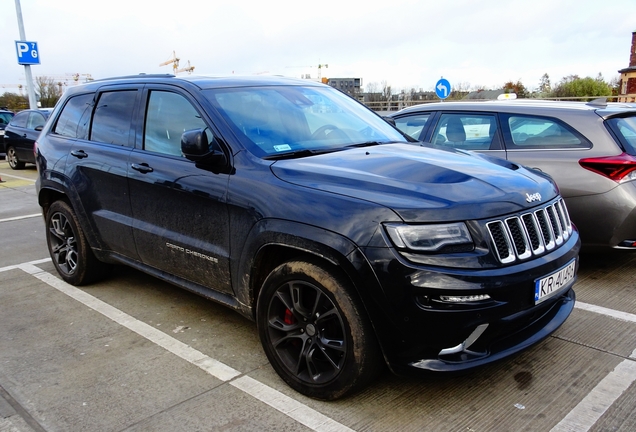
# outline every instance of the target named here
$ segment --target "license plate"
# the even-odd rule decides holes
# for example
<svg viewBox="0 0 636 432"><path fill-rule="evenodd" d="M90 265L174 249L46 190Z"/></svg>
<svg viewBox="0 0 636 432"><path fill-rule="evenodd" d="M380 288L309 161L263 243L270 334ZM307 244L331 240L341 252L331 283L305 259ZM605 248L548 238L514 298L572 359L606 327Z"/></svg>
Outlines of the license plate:
<svg viewBox="0 0 636 432"><path fill-rule="evenodd" d="M575 277L576 260L572 260L570 263L556 272L535 281L535 304L538 304L544 301L566 289L571 284Z"/></svg>

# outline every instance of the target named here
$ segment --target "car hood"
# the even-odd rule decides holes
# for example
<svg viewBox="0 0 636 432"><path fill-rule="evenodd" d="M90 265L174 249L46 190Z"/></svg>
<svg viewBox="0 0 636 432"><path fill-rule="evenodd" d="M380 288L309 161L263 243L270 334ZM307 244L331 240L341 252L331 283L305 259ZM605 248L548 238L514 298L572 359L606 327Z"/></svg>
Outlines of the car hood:
<svg viewBox="0 0 636 432"><path fill-rule="evenodd" d="M490 218L530 208L554 198L558 193L556 186L543 175L505 160L458 150L447 150L407 144L388 144L371 147L352 149L297 159L278 160L270 168L279 179L297 185L373 202L392 209L406 222L462 220Z"/></svg>

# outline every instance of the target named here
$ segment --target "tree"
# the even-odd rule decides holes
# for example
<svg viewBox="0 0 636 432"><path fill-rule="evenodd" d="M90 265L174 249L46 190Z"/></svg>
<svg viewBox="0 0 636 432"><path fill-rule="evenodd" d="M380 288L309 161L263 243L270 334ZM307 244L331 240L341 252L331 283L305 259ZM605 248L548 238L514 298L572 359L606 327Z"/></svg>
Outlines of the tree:
<svg viewBox="0 0 636 432"><path fill-rule="evenodd" d="M53 78L50 78L46 76L41 76L36 78L35 82L36 89L36 93L38 94L41 107L53 107L62 95L62 83L56 83Z"/></svg>
<svg viewBox="0 0 636 432"><path fill-rule="evenodd" d="M451 89L451 93L449 95L448 99L453 100L460 100L466 97L470 92L470 87L471 89L470 83L466 82L459 82L456 84L452 85Z"/></svg>
<svg viewBox="0 0 636 432"><path fill-rule="evenodd" d="M563 78L561 82L555 87L552 93L552 96L557 97L584 97L588 96L592 97L599 96L612 96L612 88L603 79L602 75L600 75L595 79L590 77L580 78L576 75L571 75Z"/></svg>
<svg viewBox="0 0 636 432"><path fill-rule="evenodd" d="M515 83L511 81L507 82L503 85L503 90L507 93L515 93L518 98L528 98L527 90L520 80Z"/></svg>
<svg viewBox="0 0 636 432"><path fill-rule="evenodd" d="M17 94L9 92L5 92L0 98L0 107L6 107L12 111L18 111L29 108L28 98L22 95Z"/></svg>
<svg viewBox="0 0 636 432"><path fill-rule="evenodd" d="M546 72L541 78L538 88L538 92L542 94L547 94L551 92L551 84L549 76Z"/></svg>

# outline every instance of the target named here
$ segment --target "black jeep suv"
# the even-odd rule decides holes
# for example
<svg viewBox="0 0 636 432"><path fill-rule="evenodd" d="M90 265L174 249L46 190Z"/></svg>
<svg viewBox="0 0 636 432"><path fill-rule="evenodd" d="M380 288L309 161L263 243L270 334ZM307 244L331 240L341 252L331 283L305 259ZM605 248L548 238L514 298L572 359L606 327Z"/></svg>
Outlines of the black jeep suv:
<svg viewBox="0 0 636 432"><path fill-rule="evenodd" d="M572 311L580 240L554 183L544 175L504 160L462 151L427 148L414 143L374 113L340 92L320 83L272 77L224 78L142 75L93 82L67 90L36 142L37 194L45 219L48 248L62 279L78 286L105 276L111 264L126 264L225 305L256 321L262 345L274 369L291 387L314 398L334 399L369 382L385 363L396 373L461 370L498 360L540 341L560 326Z"/></svg>

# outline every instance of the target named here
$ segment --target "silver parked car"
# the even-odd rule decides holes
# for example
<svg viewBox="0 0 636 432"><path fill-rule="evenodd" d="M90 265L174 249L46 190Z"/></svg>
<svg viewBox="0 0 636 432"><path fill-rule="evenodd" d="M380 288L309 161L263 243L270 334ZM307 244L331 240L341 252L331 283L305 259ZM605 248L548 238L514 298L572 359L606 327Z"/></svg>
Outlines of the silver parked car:
<svg viewBox="0 0 636 432"><path fill-rule="evenodd" d="M636 106L595 100L589 103L519 100L473 102L442 102L413 106L389 115L400 130L415 139L437 145L481 152L506 159L522 165L541 170L554 178L566 202L572 219L579 229L585 250L608 248L636 250Z"/></svg>

